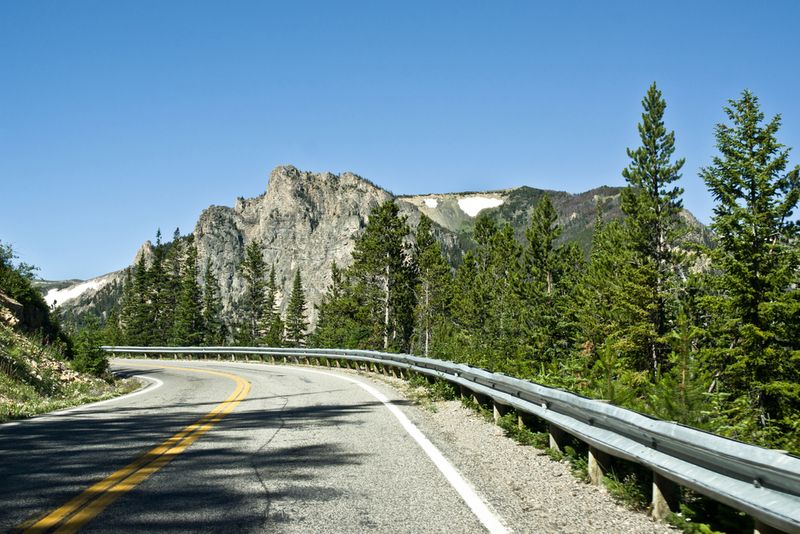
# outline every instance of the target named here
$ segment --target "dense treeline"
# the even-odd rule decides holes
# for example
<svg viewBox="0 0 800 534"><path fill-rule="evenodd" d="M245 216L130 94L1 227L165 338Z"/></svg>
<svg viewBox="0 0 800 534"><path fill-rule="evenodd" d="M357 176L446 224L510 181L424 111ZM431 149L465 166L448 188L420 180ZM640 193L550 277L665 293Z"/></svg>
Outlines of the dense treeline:
<svg viewBox="0 0 800 534"><path fill-rule="evenodd" d="M285 320L281 317L278 307L278 289L274 267L268 270L263 258L262 247L258 241L251 242L246 248L239 270L245 286L244 294L234 306L238 319L229 325L223 320L219 281L209 259L202 267L198 264L198 251L192 235L184 236L176 229L172 241L163 244L159 230L151 258L140 255L135 266L127 271L120 305L110 313L103 328L102 339L108 344L152 346L220 346L233 342L244 346L263 345L276 347L304 345L308 327L306 303L299 270L295 275L292 293L289 297Z"/></svg>
<svg viewBox="0 0 800 534"><path fill-rule="evenodd" d="M352 265L344 270L333 264L331 286L319 306L319 322L310 342L318 346L411 352L470 364L561 387L750 442L800 452L800 314L798 225L793 213L800 197L799 167L787 171L789 150L777 141L780 117L765 122L756 97L746 90L725 109L729 121L715 128L718 155L700 172L716 203L711 227L716 237L712 248L688 241L679 182L684 159L674 159L674 134L664 127L665 101L654 83L644 97L639 147L627 150L631 161L622 173L628 184L620 199L625 218L606 222L598 215L589 259L573 244L557 244L560 231L554 209L547 195L534 207L524 240L517 240L511 227L481 215L474 224L474 247L454 271L446 262L438 243L431 236L431 221L423 216L414 235L392 200L376 208L355 247Z"/></svg>

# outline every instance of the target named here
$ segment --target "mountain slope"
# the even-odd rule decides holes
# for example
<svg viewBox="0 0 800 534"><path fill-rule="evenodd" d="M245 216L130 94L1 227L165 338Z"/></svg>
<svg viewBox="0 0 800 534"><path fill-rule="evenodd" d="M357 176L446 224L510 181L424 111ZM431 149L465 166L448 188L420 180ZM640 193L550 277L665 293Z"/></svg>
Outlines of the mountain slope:
<svg viewBox="0 0 800 534"><path fill-rule="evenodd" d="M202 212L193 232L198 249L198 263L202 271L208 259L219 278L224 318L229 321L237 319L236 303L245 288L238 271L246 245L256 238L262 242L266 264L275 267L279 289L278 300L283 310L295 271L300 269L308 301L311 324L317 322L314 304L319 302L330 281L330 267L334 260L340 267L349 265L355 239L365 228L370 210L393 197L414 229L423 213L434 221L434 232L452 263L458 264L464 252L472 246L471 234L475 219L481 212L512 225L519 238L523 236L536 202L546 193L550 195L564 229L562 241L575 240L588 252L599 202L605 219L621 216L619 205L620 188L602 187L578 194L522 187L498 191L418 195L397 197L358 175L346 172L341 174L303 172L291 166L279 166L271 172L266 193L254 198L239 198L233 206L211 206ZM80 322L82 315L89 311L105 315L119 299L124 271L117 272L51 290L47 297L58 298L63 319L67 322ZM135 256L153 250L147 242Z"/></svg>

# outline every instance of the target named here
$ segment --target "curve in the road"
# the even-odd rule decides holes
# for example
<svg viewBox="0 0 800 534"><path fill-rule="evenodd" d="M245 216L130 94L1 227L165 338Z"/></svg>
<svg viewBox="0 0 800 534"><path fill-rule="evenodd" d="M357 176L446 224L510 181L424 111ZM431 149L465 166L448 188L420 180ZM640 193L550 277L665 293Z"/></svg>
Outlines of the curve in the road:
<svg viewBox="0 0 800 534"><path fill-rule="evenodd" d="M233 393L210 412L150 450L125 467L113 473L103 480L94 484L58 508L37 520L21 526L24 532L45 532L55 529L56 532L75 532L90 521L117 499L143 482L181 453L235 408L250 392L250 383L239 376L230 373L183 367L161 366L176 370L216 375L232 379L237 385ZM134 368L136 364L128 364Z"/></svg>
<svg viewBox="0 0 800 534"><path fill-rule="evenodd" d="M397 419L406 432L413 438L460 496L475 515L491 534L504 534L509 532L498 517L492 512L484 501L439 450L408 418L405 414L384 395L371 386L361 381L349 377L321 371L302 369L306 372L330 376L356 384L383 404Z"/></svg>

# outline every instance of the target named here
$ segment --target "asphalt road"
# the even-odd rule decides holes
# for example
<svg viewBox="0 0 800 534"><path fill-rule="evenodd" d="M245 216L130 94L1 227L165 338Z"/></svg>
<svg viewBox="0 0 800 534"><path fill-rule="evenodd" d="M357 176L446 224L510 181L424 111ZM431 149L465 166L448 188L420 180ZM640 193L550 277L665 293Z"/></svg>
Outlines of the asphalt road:
<svg viewBox="0 0 800 534"><path fill-rule="evenodd" d="M248 532L468 532L503 531L496 516L484 508L481 500L407 419L403 422L403 400L390 389L361 378L306 368L215 362L116 360L112 367L120 373L140 375L150 381L148 388L133 395L63 413L0 426L0 532L22 527L44 530L99 532L185 531Z"/></svg>

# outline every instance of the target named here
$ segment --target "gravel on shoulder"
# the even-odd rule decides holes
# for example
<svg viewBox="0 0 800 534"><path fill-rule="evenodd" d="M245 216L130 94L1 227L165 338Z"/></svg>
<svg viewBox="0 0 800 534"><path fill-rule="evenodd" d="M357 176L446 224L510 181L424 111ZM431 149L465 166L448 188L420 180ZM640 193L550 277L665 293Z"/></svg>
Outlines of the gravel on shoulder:
<svg viewBox="0 0 800 534"><path fill-rule="evenodd" d="M458 401L425 401L403 407L408 416L441 451L488 503L513 532L562 533L612 533L675 534L678 530L663 522L655 521L643 512L631 510L616 502L604 487L584 483L573 476L567 462L554 461L543 451L534 447L521 445L505 435L504 431ZM414 390L404 381L380 375L361 374L362 378L368 378L391 386L406 397L415 398Z"/></svg>

